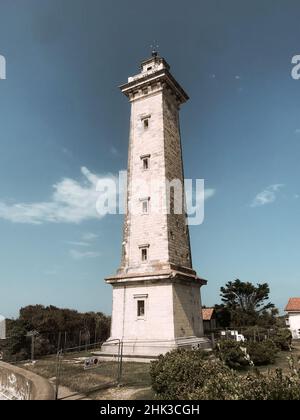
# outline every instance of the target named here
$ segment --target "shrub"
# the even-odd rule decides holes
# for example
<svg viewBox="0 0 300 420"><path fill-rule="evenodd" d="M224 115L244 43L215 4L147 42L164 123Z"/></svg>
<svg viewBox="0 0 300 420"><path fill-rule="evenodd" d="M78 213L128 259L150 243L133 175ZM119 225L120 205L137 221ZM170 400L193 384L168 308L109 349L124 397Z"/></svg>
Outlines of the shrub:
<svg viewBox="0 0 300 420"><path fill-rule="evenodd" d="M175 350L163 356L160 356L158 360L151 363L150 372L153 390L162 399L189 399L197 389L202 389L209 378L215 376L217 371L221 375L224 370L224 364L220 361L210 357L201 351L197 350L190 351L186 350ZM230 370L225 372L230 374Z"/></svg>
<svg viewBox="0 0 300 420"><path fill-rule="evenodd" d="M56 347L53 345L52 345L48 339L44 338L41 336L37 336L35 339L35 344L34 348L35 352L34 351L35 357L40 357L45 355L54 354L56 351Z"/></svg>
<svg viewBox="0 0 300 420"><path fill-rule="evenodd" d="M242 330L241 332L244 336L247 341L249 341L260 342L265 340L268 339L269 336L268 329L261 327L257 326L253 326L251 327L246 327L248 328Z"/></svg>
<svg viewBox="0 0 300 420"><path fill-rule="evenodd" d="M264 340L266 341L255 343L257 342L251 342L247 343L247 351L251 359L255 366L260 366L272 364L275 362L277 353L278 353L278 349L274 342L270 340Z"/></svg>
<svg viewBox="0 0 300 420"><path fill-rule="evenodd" d="M282 371L278 370L277 371L263 375L259 373L251 374L244 376L240 376L235 372L216 372L215 376L208 379L204 387L198 389L188 397L194 400L282 400L300 400L300 375L299 371L287 375L283 375Z"/></svg>
<svg viewBox="0 0 300 420"><path fill-rule="evenodd" d="M283 351L287 351L291 350L292 340L292 335L290 330L286 328L281 328L283 329L278 329L274 331L271 335L272 340L278 348L279 350Z"/></svg>
<svg viewBox="0 0 300 420"><path fill-rule="evenodd" d="M245 346L241 343L228 339L230 340L222 340L218 343L217 347L216 354L228 367L235 369L243 369L251 364L245 350Z"/></svg>
<svg viewBox="0 0 300 420"><path fill-rule="evenodd" d="M268 329L260 327L254 326L256 327L249 327L246 329L242 330L242 334L243 334L247 341L262 342L265 340L270 339L275 343L279 350L284 351L288 351L291 349L292 339L292 335L289 329L285 328L280 328Z"/></svg>
<svg viewBox="0 0 300 420"><path fill-rule="evenodd" d="M264 375L258 373L245 376L241 375L225 366L222 362L211 357L203 357L202 353L198 351L177 350L160 357L157 361L152 362L150 369L153 389L159 399L165 399L180 400L184 399L193 400L300 400L300 370L293 360L289 361L291 370L289 375L284 375L279 369L275 372Z"/></svg>

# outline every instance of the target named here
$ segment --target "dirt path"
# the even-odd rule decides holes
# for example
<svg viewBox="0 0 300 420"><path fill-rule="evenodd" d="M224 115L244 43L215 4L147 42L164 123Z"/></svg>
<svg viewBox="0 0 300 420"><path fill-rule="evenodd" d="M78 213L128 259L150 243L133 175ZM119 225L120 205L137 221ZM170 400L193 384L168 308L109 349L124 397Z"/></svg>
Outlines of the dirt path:
<svg viewBox="0 0 300 420"><path fill-rule="evenodd" d="M149 392L151 389L151 387L134 388L130 387L113 387L93 392L90 397L84 394L75 392L69 388L65 386L59 386L58 400L66 400L64 401L73 400L127 400L135 400L135 397L142 392ZM51 378L50 381L55 388L55 378Z"/></svg>
<svg viewBox="0 0 300 420"><path fill-rule="evenodd" d="M115 387L113 388L107 389L93 396L93 399L100 400L133 400L137 399L135 397L142 392L150 391L152 387L143 388L139 388L119 387Z"/></svg>
<svg viewBox="0 0 300 420"><path fill-rule="evenodd" d="M83 394L77 393L73 391L67 387L63 386L59 386L58 399L59 400L91 400L87 396ZM56 378L54 377L49 380L55 389L55 382Z"/></svg>

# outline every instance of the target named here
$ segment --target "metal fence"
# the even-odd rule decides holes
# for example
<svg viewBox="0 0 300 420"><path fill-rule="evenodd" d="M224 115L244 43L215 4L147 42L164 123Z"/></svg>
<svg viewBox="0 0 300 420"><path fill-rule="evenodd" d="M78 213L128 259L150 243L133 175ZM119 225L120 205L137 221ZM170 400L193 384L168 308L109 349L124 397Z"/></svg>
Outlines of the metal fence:
<svg viewBox="0 0 300 420"><path fill-rule="evenodd" d="M69 399L80 394L84 397L94 392L120 384L122 378L123 356L123 344L121 340L112 340L111 342L116 348L116 352L107 360L98 355L96 350L101 348L102 342L98 343L88 344L82 346L67 348L63 348L58 351L55 363L55 385L56 399Z"/></svg>
<svg viewBox="0 0 300 420"><path fill-rule="evenodd" d="M24 335L10 335L4 339L0 340L0 360L1 360L11 363L15 363L30 360L32 361L41 359L47 356L56 355L58 351L62 349L79 348L86 351L94 346L99 344L100 340L101 332L85 330L79 330L78 332L68 331L60 331L56 333L31 331Z"/></svg>

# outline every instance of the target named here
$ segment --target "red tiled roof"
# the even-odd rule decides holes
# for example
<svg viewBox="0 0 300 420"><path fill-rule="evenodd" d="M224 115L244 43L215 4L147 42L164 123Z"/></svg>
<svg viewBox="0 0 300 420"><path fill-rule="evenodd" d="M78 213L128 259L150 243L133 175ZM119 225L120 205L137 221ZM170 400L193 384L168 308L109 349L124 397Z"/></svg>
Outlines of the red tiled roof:
<svg viewBox="0 0 300 420"><path fill-rule="evenodd" d="M300 312L300 298L290 298L290 299L287 306L286 305L285 311L290 312Z"/></svg>
<svg viewBox="0 0 300 420"><path fill-rule="evenodd" d="M210 321L212 319L214 312L214 308L204 308L203 307L202 312L203 321Z"/></svg>

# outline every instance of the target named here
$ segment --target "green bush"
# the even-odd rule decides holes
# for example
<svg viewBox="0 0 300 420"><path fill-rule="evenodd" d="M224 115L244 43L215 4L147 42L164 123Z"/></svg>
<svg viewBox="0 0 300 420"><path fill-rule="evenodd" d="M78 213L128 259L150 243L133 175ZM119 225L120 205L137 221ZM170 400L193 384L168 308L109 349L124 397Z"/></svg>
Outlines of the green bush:
<svg viewBox="0 0 300 420"><path fill-rule="evenodd" d="M253 327L249 327L241 331L247 341L262 342L269 339L273 341L280 351L288 351L291 349L292 339L292 335L289 329L285 328L278 328L268 329L257 326Z"/></svg>
<svg viewBox="0 0 300 420"><path fill-rule="evenodd" d="M269 338L269 334L268 329L261 327L257 326L253 326L251 327L247 327L246 329L242 329L241 332L244 336L247 341L261 342Z"/></svg>
<svg viewBox="0 0 300 420"><path fill-rule="evenodd" d="M198 389L202 389L207 381L218 374L221 375L224 370L224 366L222 362L208 357L208 355L198 350L193 351L183 350L176 350L161 357L156 361L151 363L150 372L153 390L159 398L168 400L169 399L189 399ZM231 376L231 371L226 369L225 372Z"/></svg>
<svg viewBox="0 0 300 420"><path fill-rule="evenodd" d="M262 342L250 342L246 344L247 350L251 360L255 366L260 366L272 364L275 362L277 353L278 353L278 349L274 342L270 340L266 340Z"/></svg>
<svg viewBox="0 0 300 420"><path fill-rule="evenodd" d="M156 393L165 399L173 399L175 395L184 399L197 388L202 386L203 381L205 380L206 372L204 372L203 367L206 366L205 361L209 355L200 350L190 351L180 349L169 353L164 356L160 356L157 361L151 363L150 374L152 379L153 389Z"/></svg>
<svg viewBox="0 0 300 420"><path fill-rule="evenodd" d="M265 375L257 373L244 376L240 376L235 372L224 372L217 371L214 377L209 378L204 387L198 389L188 397L193 400L272 400L300 400L300 373L290 373L290 375L283 375L282 371L278 370L272 373Z"/></svg>
<svg viewBox="0 0 300 420"><path fill-rule="evenodd" d="M216 354L228 367L235 369L243 369L249 366L250 362L245 351L245 345L230 339L226 340L225 339L220 341L217 345Z"/></svg>
<svg viewBox="0 0 300 420"><path fill-rule="evenodd" d="M282 329L273 330L275 331L271 334L271 338L279 350L283 351L287 351L291 350L292 340L292 335L290 330L286 328L280 328Z"/></svg>
<svg viewBox="0 0 300 420"><path fill-rule="evenodd" d="M279 369L275 372L264 375L258 373L246 375L241 375L225 366L222 362L211 357L203 357L202 353L198 351L177 350L160 357L157 361L151 363L151 370L152 385L158 399L181 400L185 399L192 400L300 400L300 368L291 360L290 365L291 369L290 374L284 375Z"/></svg>
<svg viewBox="0 0 300 420"><path fill-rule="evenodd" d="M216 354L227 366L236 370L244 369L250 366L262 366L272 364L275 362L278 349L272 340L267 340L260 342L255 342L251 341L244 343L239 343L233 340L221 340L218 344Z"/></svg>

